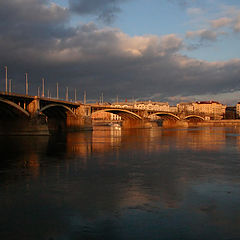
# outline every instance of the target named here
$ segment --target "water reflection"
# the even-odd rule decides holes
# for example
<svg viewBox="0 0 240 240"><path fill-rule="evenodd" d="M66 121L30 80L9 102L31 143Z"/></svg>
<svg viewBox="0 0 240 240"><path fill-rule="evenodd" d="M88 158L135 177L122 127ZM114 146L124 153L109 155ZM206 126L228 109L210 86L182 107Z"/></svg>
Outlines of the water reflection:
<svg viewBox="0 0 240 240"><path fill-rule="evenodd" d="M240 208L238 204L240 199L239 190L239 162L240 130L235 128L216 128L176 129L164 130L156 129L120 131L107 128L98 128L91 132L73 133L65 135L46 137L0 137L0 144L1 161L0 166L0 239L160 239L217 239L236 238L240 233L238 226Z"/></svg>

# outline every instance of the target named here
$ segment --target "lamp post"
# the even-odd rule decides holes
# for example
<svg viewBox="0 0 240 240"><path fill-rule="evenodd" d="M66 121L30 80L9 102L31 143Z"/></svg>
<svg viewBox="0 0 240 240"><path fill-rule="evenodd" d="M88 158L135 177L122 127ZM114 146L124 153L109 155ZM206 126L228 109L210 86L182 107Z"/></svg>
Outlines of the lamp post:
<svg viewBox="0 0 240 240"><path fill-rule="evenodd" d="M44 97L44 78L42 78L42 97Z"/></svg>
<svg viewBox="0 0 240 240"><path fill-rule="evenodd" d="M68 87L66 87L66 101L68 101Z"/></svg>
<svg viewBox="0 0 240 240"><path fill-rule="evenodd" d="M26 90L25 94L28 95L28 73L25 73L25 92Z"/></svg>
<svg viewBox="0 0 240 240"><path fill-rule="evenodd" d="M58 81L56 85L57 95L57 99L59 99L59 90Z"/></svg>
<svg viewBox="0 0 240 240"><path fill-rule="evenodd" d="M84 91L84 104L86 104L86 91Z"/></svg>
<svg viewBox="0 0 240 240"><path fill-rule="evenodd" d="M6 65L5 67L5 91L7 94L8 90L8 69Z"/></svg>
<svg viewBox="0 0 240 240"><path fill-rule="evenodd" d="M9 93L13 92L12 91L12 79L9 79Z"/></svg>

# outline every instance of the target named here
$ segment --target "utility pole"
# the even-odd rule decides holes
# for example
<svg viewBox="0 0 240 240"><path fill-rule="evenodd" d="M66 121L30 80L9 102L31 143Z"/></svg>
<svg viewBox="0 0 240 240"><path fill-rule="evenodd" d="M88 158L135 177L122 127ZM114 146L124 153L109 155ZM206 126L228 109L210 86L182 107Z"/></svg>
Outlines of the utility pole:
<svg viewBox="0 0 240 240"><path fill-rule="evenodd" d="M87 100L86 99L86 91L84 91L84 103L85 105Z"/></svg>
<svg viewBox="0 0 240 240"><path fill-rule="evenodd" d="M68 87L66 87L66 101L68 101Z"/></svg>
<svg viewBox="0 0 240 240"><path fill-rule="evenodd" d="M57 91L57 99L59 99L59 90L58 81L56 85Z"/></svg>
<svg viewBox="0 0 240 240"><path fill-rule="evenodd" d="M76 103L77 100L77 94L76 89L75 87L74 94L74 99Z"/></svg>
<svg viewBox="0 0 240 240"><path fill-rule="evenodd" d="M42 97L44 97L44 78L42 78Z"/></svg>
<svg viewBox="0 0 240 240"><path fill-rule="evenodd" d="M6 65L5 67L5 91L7 94L8 90L8 69Z"/></svg>
<svg viewBox="0 0 240 240"><path fill-rule="evenodd" d="M13 92L12 91L12 88L11 90L12 86L12 79L9 79L9 93Z"/></svg>
<svg viewBox="0 0 240 240"><path fill-rule="evenodd" d="M28 95L28 73L25 73L25 83L26 81L25 85L26 84L25 88L26 92L26 95Z"/></svg>

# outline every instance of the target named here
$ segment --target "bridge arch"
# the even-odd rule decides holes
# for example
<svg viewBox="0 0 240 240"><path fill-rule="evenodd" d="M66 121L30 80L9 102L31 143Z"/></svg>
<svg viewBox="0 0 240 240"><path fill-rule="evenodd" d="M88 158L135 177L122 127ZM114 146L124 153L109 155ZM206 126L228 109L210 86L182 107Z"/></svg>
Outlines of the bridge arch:
<svg viewBox="0 0 240 240"><path fill-rule="evenodd" d="M5 99L1 99L0 97L0 117L3 118L13 118L21 116L21 117L28 118L30 115L27 111L17 104L11 101Z"/></svg>
<svg viewBox="0 0 240 240"><path fill-rule="evenodd" d="M112 113L118 115L123 119L121 120L142 120L142 117L137 114L132 112L128 110L122 109L101 109L103 110L99 110L92 112L92 114L102 112L107 112Z"/></svg>
<svg viewBox="0 0 240 240"><path fill-rule="evenodd" d="M65 113L69 112L72 116L76 117L76 115L71 108L67 107L66 105L60 104L50 104L40 109L39 112L44 114L49 117L57 117L66 118L67 116L67 114Z"/></svg>
<svg viewBox="0 0 240 240"><path fill-rule="evenodd" d="M176 115L172 113L168 112L158 112L153 114L152 113L149 117L151 118L151 116L157 116L162 117L169 120L170 119L176 120L180 120L180 118Z"/></svg>
<svg viewBox="0 0 240 240"><path fill-rule="evenodd" d="M195 120L199 121L203 121L206 120L202 117L198 115L189 115L187 116L183 119L188 120L194 120L197 121Z"/></svg>

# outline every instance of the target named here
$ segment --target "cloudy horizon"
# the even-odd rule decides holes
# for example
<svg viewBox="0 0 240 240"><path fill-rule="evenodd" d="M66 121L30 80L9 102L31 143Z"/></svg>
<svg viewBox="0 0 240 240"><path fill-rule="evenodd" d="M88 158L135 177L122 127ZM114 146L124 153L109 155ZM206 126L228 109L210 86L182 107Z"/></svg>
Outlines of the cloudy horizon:
<svg viewBox="0 0 240 240"><path fill-rule="evenodd" d="M161 1L151 0L105 0L101 1L93 0L13 0L9 1L0 1L0 50L1 54L0 63L0 90L5 91L5 77L4 66L8 66L8 77L12 79L14 92L24 93L24 74L28 71L30 86L30 94L37 95L37 88L41 86L41 79L45 77L46 87L54 97L56 93L56 85L58 81L63 98L66 86L72 95L76 87L78 94L78 99L82 100L84 90L90 100L97 101L103 92L105 101L114 101L118 95L119 99L128 99L160 101L167 101L171 104L182 101L215 100L228 104L235 104L239 101L240 91L240 47L238 43L240 36L240 3L236 1L225 1L205 0L200 2L187 0L183 1L165 0Z"/></svg>

